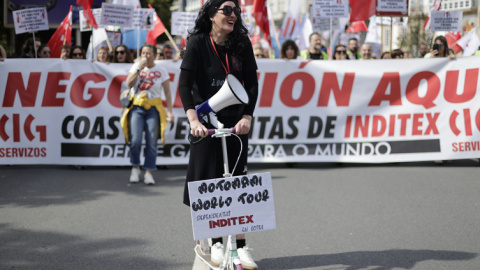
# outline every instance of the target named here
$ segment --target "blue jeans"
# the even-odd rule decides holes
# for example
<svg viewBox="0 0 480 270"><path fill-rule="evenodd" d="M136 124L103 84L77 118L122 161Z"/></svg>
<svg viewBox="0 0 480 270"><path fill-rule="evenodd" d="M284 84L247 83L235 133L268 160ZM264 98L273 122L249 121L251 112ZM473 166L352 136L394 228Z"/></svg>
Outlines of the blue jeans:
<svg viewBox="0 0 480 270"><path fill-rule="evenodd" d="M157 142L159 135L160 122L158 110L153 106L148 110L146 110L142 107L134 105L129 114L130 150L130 161L133 166L140 166L140 155L142 143L142 134L145 129L145 140L146 144L145 149L145 156L144 169L149 170L156 170Z"/></svg>

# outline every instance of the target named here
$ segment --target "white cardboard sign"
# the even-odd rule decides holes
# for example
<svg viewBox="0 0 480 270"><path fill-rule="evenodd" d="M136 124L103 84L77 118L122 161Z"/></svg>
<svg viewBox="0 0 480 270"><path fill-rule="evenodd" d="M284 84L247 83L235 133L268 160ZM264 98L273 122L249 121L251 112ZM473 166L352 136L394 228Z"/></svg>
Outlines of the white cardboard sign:
<svg viewBox="0 0 480 270"><path fill-rule="evenodd" d="M403 14L407 14L407 0L377 0L377 6L376 10L382 12L399 12Z"/></svg>
<svg viewBox="0 0 480 270"><path fill-rule="evenodd" d="M314 0L312 9L313 11L312 13L313 17L336 18L345 17L349 17L349 0Z"/></svg>
<svg viewBox="0 0 480 270"><path fill-rule="evenodd" d="M48 21L48 17L46 7L35 8L25 9L13 11L13 15L16 35L27 32L32 32L42 30L49 30Z"/></svg>
<svg viewBox="0 0 480 270"><path fill-rule="evenodd" d="M142 29L153 30L154 26L154 14L155 10L154 9L146 8L143 8L139 9L135 9L133 13L133 16L132 29Z"/></svg>
<svg viewBox="0 0 480 270"><path fill-rule="evenodd" d="M79 18L80 30L81 32L88 31L92 31L92 27L93 28L87 21L83 13L83 10L80 10L79 13ZM101 8L97 8L95 9L91 9L93 15L97 24L98 28L105 28L105 26L99 22L101 22L102 9Z"/></svg>
<svg viewBox="0 0 480 270"><path fill-rule="evenodd" d="M131 27L133 22L133 12L136 6L123 5L111 4L103 2L102 7L101 24L106 25L118 26L123 27Z"/></svg>
<svg viewBox="0 0 480 270"><path fill-rule="evenodd" d="M188 31L193 28L194 28L195 24L195 21L197 17L198 13L190 12L173 12L172 15L171 35L179 35L184 36L188 35Z"/></svg>
<svg viewBox="0 0 480 270"><path fill-rule="evenodd" d="M462 23L463 11L431 11L431 31L462 31Z"/></svg>
<svg viewBox="0 0 480 270"><path fill-rule="evenodd" d="M254 232L275 229L276 224L271 175L268 171L267 173L262 173L208 180L197 181L189 183L189 194L191 203L190 208L191 209L193 233L195 240L238 234Z"/></svg>

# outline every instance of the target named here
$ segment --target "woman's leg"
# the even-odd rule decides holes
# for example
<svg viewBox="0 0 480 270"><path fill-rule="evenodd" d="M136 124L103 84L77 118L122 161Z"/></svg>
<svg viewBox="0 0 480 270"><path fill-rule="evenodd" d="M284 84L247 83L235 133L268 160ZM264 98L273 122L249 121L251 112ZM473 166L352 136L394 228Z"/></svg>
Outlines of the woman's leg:
<svg viewBox="0 0 480 270"><path fill-rule="evenodd" d="M156 170L157 147L157 143L159 135L160 121L158 112L155 107L152 106L147 112L146 110L145 121L146 126L145 129L145 138L146 142L145 153L145 159L144 168L149 171Z"/></svg>
<svg viewBox="0 0 480 270"><path fill-rule="evenodd" d="M144 127L144 116L145 114L143 108L136 106L134 106L130 112L129 119L130 146L130 163L134 166L140 166L140 155L142 140L142 135Z"/></svg>

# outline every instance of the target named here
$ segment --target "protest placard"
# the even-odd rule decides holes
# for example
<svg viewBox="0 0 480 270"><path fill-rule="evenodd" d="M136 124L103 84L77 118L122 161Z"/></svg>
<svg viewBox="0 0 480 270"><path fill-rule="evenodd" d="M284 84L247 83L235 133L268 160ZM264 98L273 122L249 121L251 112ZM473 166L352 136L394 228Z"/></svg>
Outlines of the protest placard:
<svg viewBox="0 0 480 270"><path fill-rule="evenodd" d="M349 11L348 0L314 0L312 8L312 13L313 17L336 18L345 17L349 17Z"/></svg>
<svg viewBox="0 0 480 270"><path fill-rule="evenodd" d="M118 26L123 27L131 27L133 22L133 12L136 6L122 5L112 4L106 3L102 3L102 13L100 23L104 25Z"/></svg>
<svg viewBox="0 0 480 270"><path fill-rule="evenodd" d="M153 30L154 24L154 14L155 10L154 9L146 8L142 8L140 9L134 9L133 16L133 20L131 28L134 29L142 29Z"/></svg>
<svg viewBox="0 0 480 270"><path fill-rule="evenodd" d="M47 12L45 7L35 8L25 9L13 11L14 23L15 27L15 31L16 35L27 32L31 32L43 30L49 30Z"/></svg>
<svg viewBox="0 0 480 270"><path fill-rule="evenodd" d="M88 31L92 31L92 27L87 21L83 13L83 10L80 10L79 13L79 20L80 30L81 32ZM102 10L101 8L97 8L95 9L91 9L93 15L96 21L99 28L105 28L105 26L104 25L100 23L101 19Z"/></svg>
<svg viewBox="0 0 480 270"><path fill-rule="evenodd" d="M191 204L190 206L191 210L194 239L198 240L212 237L216 237L276 229L276 225L271 174L267 173L262 173L208 180L197 181L189 183L189 193Z"/></svg>
<svg viewBox="0 0 480 270"><path fill-rule="evenodd" d="M455 32L458 31L462 31L462 19L463 11L431 11L431 31L451 31Z"/></svg>
<svg viewBox="0 0 480 270"><path fill-rule="evenodd" d="M317 17L314 17L311 22L312 22L312 26L313 32L319 32L330 31L330 26L332 30L336 30L340 28L339 19L339 18L318 17Z"/></svg>
<svg viewBox="0 0 480 270"><path fill-rule="evenodd" d="M174 35L179 35L184 36L188 34L188 30L192 29L195 25L195 20L198 14L199 13L189 12L173 12L172 15L172 23L171 30L172 28L171 34Z"/></svg>
<svg viewBox="0 0 480 270"><path fill-rule="evenodd" d="M377 0L377 9L376 7L377 12L399 12L403 14L406 14L408 9L407 10L408 5L407 0Z"/></svg>

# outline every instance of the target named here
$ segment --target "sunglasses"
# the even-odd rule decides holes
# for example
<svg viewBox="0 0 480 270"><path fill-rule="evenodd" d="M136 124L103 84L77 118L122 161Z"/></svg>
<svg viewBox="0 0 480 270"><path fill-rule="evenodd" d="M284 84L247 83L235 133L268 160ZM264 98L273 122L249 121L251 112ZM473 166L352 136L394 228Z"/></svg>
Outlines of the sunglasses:
<svg viewBox="0 0 480 270"><path fill-rule="evenodd" d="M43 54L51 54L51 51L43 51Z"/></svg>
<svg viewBox="0 0 480 270"><path fill-rule="evenodd" d="M115 54L118 54L116 55L121 54L123 54L121 55L125 54L125 51L123 50L121 51L116 51Z"/></svg>
<svg viewBox="0 0 480 270"><path fill-rule="evenodd" d="M83 56L83 53L72 53L72 56Z"/></svg>
<svg viewBox="0 0 480 270"><path fill-rule="evenodd" d="M241 8L237 7L225 6L221 9L217 9L220 10L222 10L224 15L227 16L231 16L232 12L233 11L236 16L236 17L240 17L241 12Z"/></svg>
<svg viewBox="0 0 480 270"><path fill-rule="evenodd" d="M335 53L342 54L346 54L346 50L336 50Z"/></svg>

